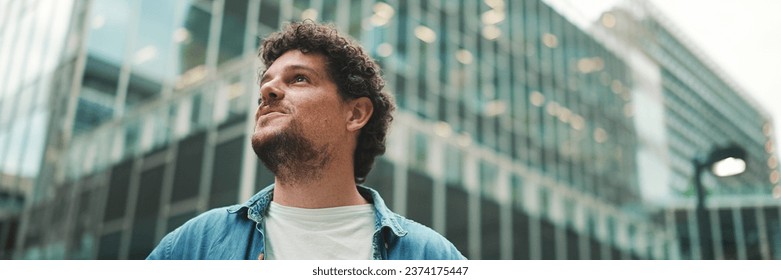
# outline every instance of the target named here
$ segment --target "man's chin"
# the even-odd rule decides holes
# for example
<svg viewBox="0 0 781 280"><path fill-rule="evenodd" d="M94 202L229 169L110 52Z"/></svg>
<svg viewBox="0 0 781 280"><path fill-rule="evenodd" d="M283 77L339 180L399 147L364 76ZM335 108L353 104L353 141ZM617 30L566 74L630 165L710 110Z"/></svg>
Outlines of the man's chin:
<svg viewBox="0 0 781 280"><path fill-rule="evenodd" d="M275 149L279 149L278 139L276 140L270 135L259 135L258 133L254 133L251 139L251 143L253 150L258 157L269 170L276 174L276 172L278 169L278 161L275 155Z"/></svg>
<svg viewBox="0 0 781 280"><path fill-rule="evenodd" d="M265 167L274 174L278 176L282 166L289 166L300 159L295 158L301 147L296 138L289 134L283 133L256 133L252 136L252 144L253 150Z"/></svg>
<svg viewBox="0 0 781 280"><path fill-rule="evenodd" d="M272 141L276 141L272 138L279 137L270 133L262 132L255 132L251 138L251 142L253 149L258 156L260 156L260 153L268 149Z"/></svg>
<svg viewBox="0 0 781 280"><path fill-rule="evenodd" d="M256 127L253 133L251 140L253 143L256 142L263 143L271 141L273 138L277 138L284 137L281 135L285 132L282 127L272 126L263 126L261 127Z"/></svg>
<svg viewBox="0 0 781 280"><path fill-rule="evenodd" d="M330 158L327 154L327 147L318 148L310 141L303 137L295 127L291 129L282 131L272 131L265 128L254 133L251 139L253 150L266 167L276 176L280 176L279 172L283 166L292 172L290 175L302 176L306 174L312 175L315 170L320 170Z"/></svg>

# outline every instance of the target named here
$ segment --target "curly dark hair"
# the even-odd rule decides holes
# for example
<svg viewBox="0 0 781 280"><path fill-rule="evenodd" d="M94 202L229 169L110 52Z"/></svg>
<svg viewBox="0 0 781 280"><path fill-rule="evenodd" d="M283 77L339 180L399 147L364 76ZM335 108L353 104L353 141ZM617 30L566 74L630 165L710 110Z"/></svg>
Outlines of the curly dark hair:
<svg viewBox="0 0 781 280"><path fill-rule="evenodd" d="M341 97L345 100L366 97L370 99L373 106L373 113L369 120L359 133L356 149L354 153L354 174L356 183L363 183L367 175L373 167L375 157L384 153L386 149L385 139L388 129L393 118L391 113L396 109L391 95L382 91L385 85L379 66L356 41L346 36L341 35L333 25L319 24L309 20L287 24L281 31L273 33L263 40L259 54L267 70L278 57L291 50L298 50L304 53L317 53L326 56L328 74L335 83Z"/></svg>

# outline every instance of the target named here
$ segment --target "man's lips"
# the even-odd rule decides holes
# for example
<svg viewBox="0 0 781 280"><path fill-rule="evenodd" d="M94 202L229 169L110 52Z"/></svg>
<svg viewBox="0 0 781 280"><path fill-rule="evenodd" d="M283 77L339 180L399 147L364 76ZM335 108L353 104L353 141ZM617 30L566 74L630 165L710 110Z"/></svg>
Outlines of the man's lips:
<svg viewBox="0 0 781 280"><path fill-rule="evenodd" d="M262 108L260 112L260 116L263 116L272 114L276 115L277 114L286 114L286 113L282 108L278 108L266 107L267 108Z"/></svg>
<svg viewBox="0 0 781 280"><path fill-rule="evenodd" d="M265 122L271 119L272 119L286 115L287 114L283 112L278 110L269 110L265 112L264 112L258 117L258 121L262 121Z"/></svg>
<svg viewBox="0 0 781 280"><path fill-rule="evenodd" d="M285 113L274 111L270 112L269 112L262 115L263 116L271 116L280 115L284 115Z"/></svg>

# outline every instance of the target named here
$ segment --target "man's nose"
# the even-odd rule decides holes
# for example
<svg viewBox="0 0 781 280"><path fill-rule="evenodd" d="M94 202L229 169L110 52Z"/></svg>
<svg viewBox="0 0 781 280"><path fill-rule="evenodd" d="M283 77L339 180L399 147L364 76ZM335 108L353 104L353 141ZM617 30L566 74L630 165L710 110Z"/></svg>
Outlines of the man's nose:
<svg viewBox="0 0 781 280"><path fill-rule="evenodd" d="M261 87L261 97L264 103L268 103L279 100L284 98L284 92L279 85L279 79L274 79L264 83Z"/></svg>

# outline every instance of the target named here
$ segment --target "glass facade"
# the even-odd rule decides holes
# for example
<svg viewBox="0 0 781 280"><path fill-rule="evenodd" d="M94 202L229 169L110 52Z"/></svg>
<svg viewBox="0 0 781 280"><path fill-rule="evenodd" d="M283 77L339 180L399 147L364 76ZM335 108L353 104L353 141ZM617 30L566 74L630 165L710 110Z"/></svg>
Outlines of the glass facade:
<svg viewBox="0 0 781 280"><path fill-rule="evenodd" d="M674 203L660 208L648 207L644 178L644 130L636 119L636 89L650 83L636 77L637 65L541 1L270 0L82 1L57 1L64 23L48 28L69 36L59 40L50 69L29 88L5 82L0 102L0 165L12 188L28 185L26 208L0 227L2 258L39 259L142 259L165 234L206 209L241 202L273 181L273 175L259 163L250 146L256 95L257 51L260 39L292 20L310 19L333 22L337 28L359 40L382 66L389 90L399 105L385 155L378 159L366 182L380 192L391 209L443 233L470 259L663 259L696 258L691 232L693 211ZM769 133L760 134L769 121L723 83L712 87L722 90L712 96L703 95L696 89L722 80L717 76L700 77L699 71L681 72L680 68L706 66L654 56L653 51L687 49L654 37L645 41L657 73L664 102L660 107L667 136L664 148L670 151L669 188L684 189L692 171L685 164L699 143L723 134L740 133L740 142L752 145L753 164L770 160L764 151ZM718 226L736 228L716 249L725 258L779 258L779 207L717 207L709 211ZM31 36L27 45L23 40L2 40L1 56L0 79L22 81L13 67L32 67L31 60L16 61L38 38L23 31L41 25L34 21L51 13L47 0L8 2L2 26L3 37ZM734 195L765 194L754 190L766 184L771 172L755 171L723 182L725 201ZM705 102L726 115L708 115L700 105ZM665 30L642 21L656 37L663 38ZM18 163L29 164L36 173L24 173ZM688 199L684 193L665 200L676 202ZM22 146L38 150L17 155Z"/></svg>
<svg viewBox="0 0 781 280"><path fill-rule="evenodd" d="M744 97L740 89L694 47L687 46L665 17L644 1L634 1L635 7L629 5L621 6L602 15L599 27L606 30L625 44L634 44L637 52L627 51L621 53L629 60L648 60L641 63L633 62L646 68L637 72L653 70L653 75L635 75L636 83L645 84L645 88L636 87L634 96L646 102L636 113L645 115L644 119L636 122L643 143L640 148L645 159L640 161L646 172L661 167L648 159L662 159L663 176L641 180L642 189L658 188L661 182L665 188L664 195L654 194L657 207L646 207L647 211L654 212L675 230L680 244L680 259L774 259L779 248L775 233L761 233L766 225L773 232L780 230L771 223L759 225L759 220L768 223L767 216L772 220L777 217L779 193L777 154L774 149L769 115L758 105ZM702 173L702 182L706 187L705 217L707 229L700 229L695 208L694 160L702 160L712 149L734 142L746 150L746 171L738 176L719 178L708 172ZM637 13L638 7L644 7L646 14Z"/></svg>
<svg viewBox="0 0 781 280"><path fill-rule="evenodd" d="M50 93L56 90L57 80L63 77L61 72L63 68L61 57L63 50L67 49L66 40L69 35L68 28L74 5L73 1L3 1L0 5L0 83L0 259L10 258L15 245L20 223L19 217L27 200L33 196L36 182L44 155L44 144L47 140L49 121L52 116L51 105L53 101Z"/></svg>

